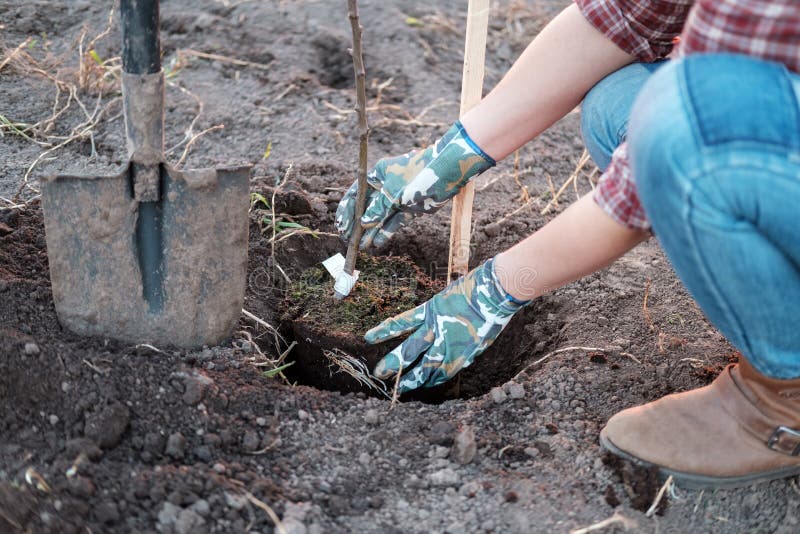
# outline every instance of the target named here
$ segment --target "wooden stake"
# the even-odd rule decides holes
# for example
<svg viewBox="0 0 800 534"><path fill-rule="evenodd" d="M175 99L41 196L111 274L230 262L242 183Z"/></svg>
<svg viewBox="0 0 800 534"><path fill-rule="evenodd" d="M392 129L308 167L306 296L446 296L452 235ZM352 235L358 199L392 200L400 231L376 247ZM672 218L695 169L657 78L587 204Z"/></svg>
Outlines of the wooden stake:
<svg viewBox="0 0 800 534"><path fill-rule="evenodd" d="M351 25L353 41L353 47L350 51L353 61L355 77L357 102L356 111L358 116L359 138L360 144L358 170L358 190L356 200L354 226L346 256L344 271L351 276L354 272L359 245L363 232L363 228L360 221L365 209L365 203L367 188L367 156L369 129L367 121L366 108L365 69L363 60L362 43L362 35L363 27L360 25L357 0L348 0L348 12Z"/></svg>
<svg viewBox="0 0 800 534"><path fill-rule="evenodd" d="M468 9L460 113L460 117L481 101L484 75L484 66L489 14L489 0L469 0ZM470 182L453 199L448 267L448 281L462 276L468 272L472 209L475 189L474 182Z"/></svg>

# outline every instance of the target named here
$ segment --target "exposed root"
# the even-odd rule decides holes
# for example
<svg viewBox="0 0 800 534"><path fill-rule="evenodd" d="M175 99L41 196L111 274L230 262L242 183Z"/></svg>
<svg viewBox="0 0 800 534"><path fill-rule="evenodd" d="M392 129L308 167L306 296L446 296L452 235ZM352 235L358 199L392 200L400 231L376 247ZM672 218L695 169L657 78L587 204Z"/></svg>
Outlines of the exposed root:
<svg viewBox="0 0 800 534"><path fill-rule="evenodd" d="M335 373L342 372L351 376L360 384L385 396L389 397L385 384L373 376L364 362L338 349L331 350L323 350L323 353L330 362L329 368L331 371L331 376Z"/></svg>

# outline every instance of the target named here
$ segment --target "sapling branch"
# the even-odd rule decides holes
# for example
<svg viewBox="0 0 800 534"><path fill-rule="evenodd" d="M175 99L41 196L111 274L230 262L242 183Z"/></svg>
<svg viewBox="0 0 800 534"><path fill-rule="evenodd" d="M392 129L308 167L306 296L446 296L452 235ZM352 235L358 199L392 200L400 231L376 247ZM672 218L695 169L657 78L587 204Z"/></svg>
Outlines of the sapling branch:
<svg viewBox="0 0 800 534"><path fill-rule="evenodd" d="M364 212L367 188L367 157L369 129L366 108L366 76L363 58L362 43L362 35L363 27L360 25L357 0L348 0L348 11L352 32L353 46L350 51L353 61L356 91L356 111L358 119L359 137L359 156L357 180L358 186L355 207L354 227L349 243L345 260L344 272L351 276L354 274L359 245L363 232L361 218ZM337 292L336 297L340 299L347 295L342 295Z"/></svg>

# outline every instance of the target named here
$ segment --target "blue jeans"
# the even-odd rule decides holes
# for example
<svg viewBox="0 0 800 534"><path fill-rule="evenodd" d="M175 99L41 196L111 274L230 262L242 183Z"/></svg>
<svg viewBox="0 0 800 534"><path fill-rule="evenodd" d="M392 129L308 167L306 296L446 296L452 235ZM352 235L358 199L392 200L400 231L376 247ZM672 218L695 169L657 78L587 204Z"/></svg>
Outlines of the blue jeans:
<svg viewBox="0 0 800 534"><path fill-rule="evenodd" d="M738 55L718 54L692 56L651 67L631 65L601 81L587 96L584 107L583 137L598 165L607 164L611 149L628 133L629 155L640 198L654 230L675 270L712 323L742 352L757 370L771 377L786 379L800 377L800 156L800 78L780 65ZM619 103L619 92L638 94L632 106ZM604 111L604 100L613 101Z"/></svg>

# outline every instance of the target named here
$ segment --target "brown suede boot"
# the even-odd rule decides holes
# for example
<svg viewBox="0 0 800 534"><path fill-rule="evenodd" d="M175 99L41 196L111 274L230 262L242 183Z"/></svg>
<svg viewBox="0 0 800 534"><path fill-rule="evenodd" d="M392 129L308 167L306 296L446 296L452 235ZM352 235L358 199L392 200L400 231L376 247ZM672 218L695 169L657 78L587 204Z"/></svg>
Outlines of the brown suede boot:
<svg viewBox="0 0 800 534"><path fill-rule="evenodd" d="M664 476L672 475L677 484L689 488L734 487L800 474L800 379L778 380L761 375L747 362L742 360L739 365L729 365L712 384L692 391L670 395L651 403L625 410L613 416L601 432L600 441L604 448L617 455L639 464L658 467Z"/></svg>

